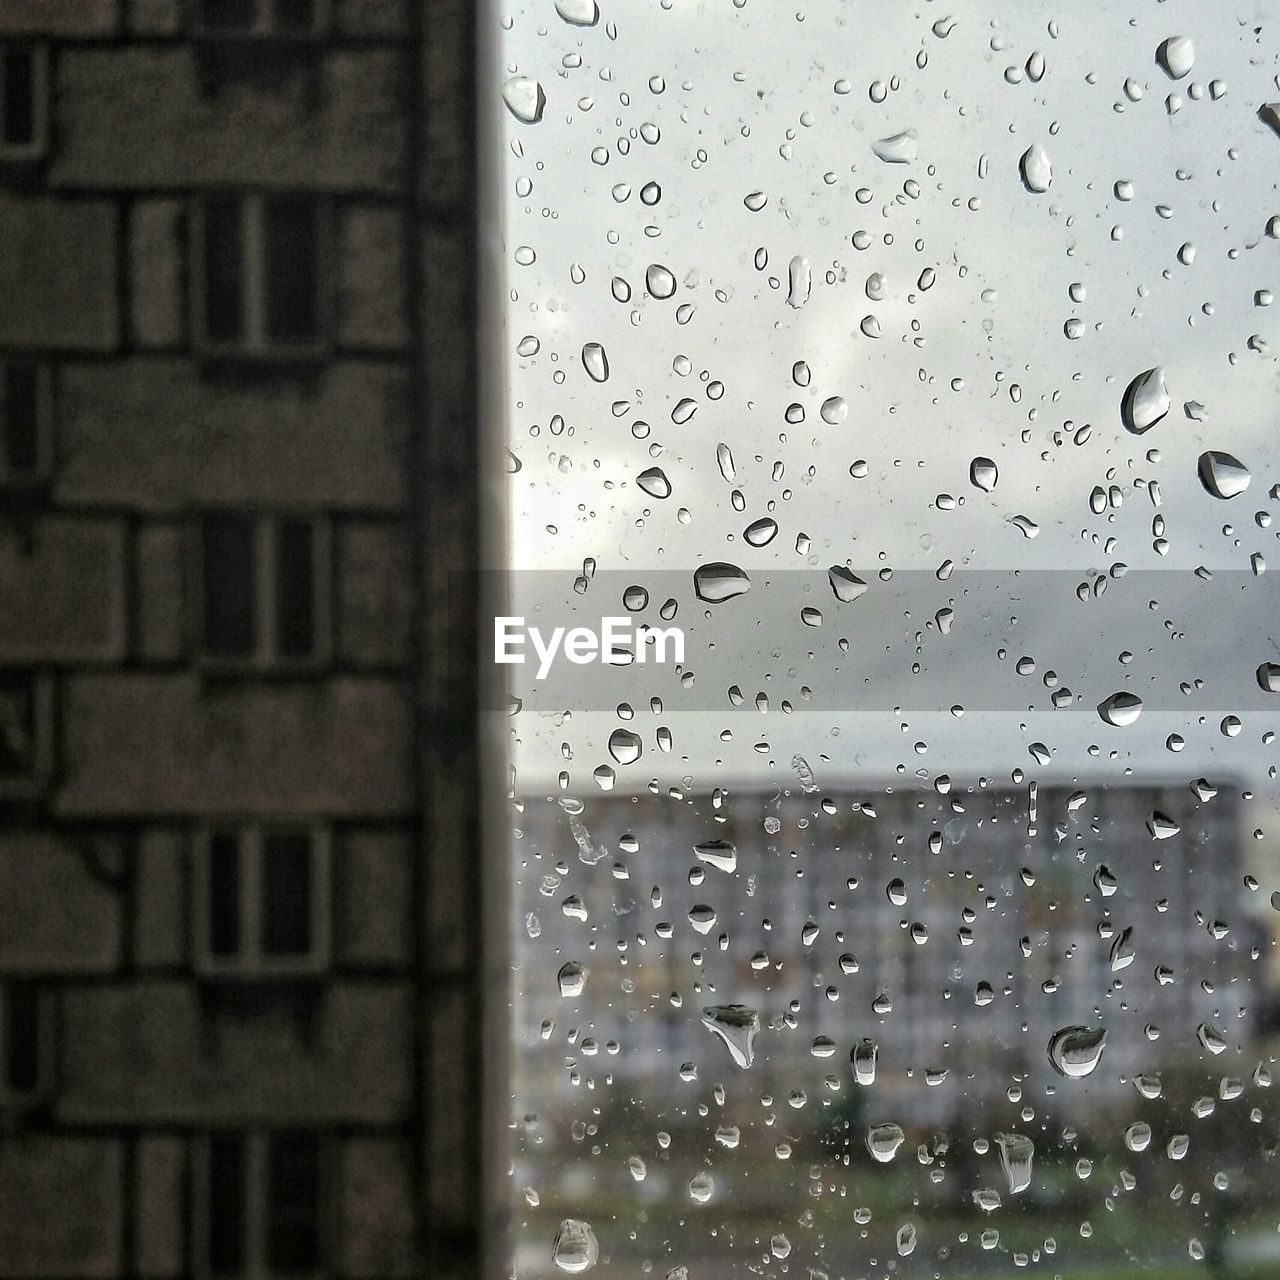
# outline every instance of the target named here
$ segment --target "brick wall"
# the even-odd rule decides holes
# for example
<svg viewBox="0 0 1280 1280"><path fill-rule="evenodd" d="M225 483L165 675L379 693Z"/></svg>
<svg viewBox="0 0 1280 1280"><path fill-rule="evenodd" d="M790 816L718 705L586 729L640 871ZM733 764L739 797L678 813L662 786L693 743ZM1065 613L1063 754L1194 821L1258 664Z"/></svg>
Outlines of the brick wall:
<svg viewBox="0 0 1280 1280"><path fill-rule="evenodd" d="M273 0L236 0L220 27L208 0L0 0L0 72L30 83L29 102L0 94L0 1010L0 1279L246 1275L281 1269L351 1280L478 1274L478 958L459 939L456 903L478 889L478 788L448 784L476 772L467 618L442 612L446 575L474 570L472 263L471 3L450 0L313 0L314 29L283 29ZM450 335L434 332L439 306L451 307Z"/></svg>

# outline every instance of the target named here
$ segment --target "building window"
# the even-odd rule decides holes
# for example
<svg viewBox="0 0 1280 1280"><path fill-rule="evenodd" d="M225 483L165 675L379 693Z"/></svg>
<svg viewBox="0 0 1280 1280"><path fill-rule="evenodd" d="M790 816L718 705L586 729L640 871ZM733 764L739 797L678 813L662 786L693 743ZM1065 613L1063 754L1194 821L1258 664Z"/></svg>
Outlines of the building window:
<svg viewBox="0 0 1280 1280"><path fill-rule="evenodd" d="M241 979L301 977L324 971L329 955L330 846L327 831L309 826L214 827L198 834L194 902L197 969L207 976Z"/></svg>
<svg viewBox="0 0 1280 1280"><path fill-rule="evenodd" d="M195 241L191 258L196 276L192 293L195 310L194 332L205 356L283 361L316 359L324 355L329 327L329 220L327 203L311 195L227 195L211 195L198 203L192 221Z"/></svg>
<svg viewBox="0 0 1280 1280"><path fill-rule="evenodd" d="M199 0L199 33L209 38L260 38L307 39L322 35L327 28L329 19L329 0Z"/></svg>
<svg viewBox="0 0 1280 1280"><path fill-rule="evenodd" d="M320 1137L312 1133L280 1132L268 1134L216 1134L197 1147L197 1256L199 1273L211 1280L318 1276L323 1270L324 1154Z"/></svg>
<svg viewBox="0 0 1280 1280"><path fill-rule="evenodd" d="M53 1024L49 994L32 982L20 980L0 981L0 1109L26 1109L47 1100L50 1095L53 1077Z"/></svg>
<svg viewBox="0 0 1280 1280"><path fill-rule="evenodd" d="M12 798L33 797L42 790L51 773L53 700L51 680L26 669L0 668L0 796Z"/></svg>
<svg viewBox="0 0 1280 1280"><path fill-rule="evenodd" d="M328 657L329 575L329 526L324 520L299 516L267 516L233 512L208 513L200 520L198 649L205 661L278 667L314 665Z"/></svg>
<svg viewBox="0 0 1280 1280"><path fill-rule="evenodd" d="M43 158L48 148L48 59L46 46L3 42L0 46L0 161L27 163Z"/></svg>
<svg viewBox="0 0 1280 1280"><path fill-rule="evenodd" d="M51 422L51 396L49 369L31 360L7 359L0 362L0 487L23 488L47 481L52 471L53 456Z"/></svg>

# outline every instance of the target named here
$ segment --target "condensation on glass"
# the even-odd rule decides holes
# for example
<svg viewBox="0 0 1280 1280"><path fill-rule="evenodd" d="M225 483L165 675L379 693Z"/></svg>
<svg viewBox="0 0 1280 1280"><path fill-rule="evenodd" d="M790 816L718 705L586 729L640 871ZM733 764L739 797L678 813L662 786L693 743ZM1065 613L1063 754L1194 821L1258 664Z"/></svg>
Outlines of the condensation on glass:
<svg viewBox="0 0 1280 1280"><path fill-rule="evenodd" d="M505 613L549 633L623 619L632 631L600 661L534 660L503 666L508 688L513 1073L507 1120L513 1276L732 1277L1260 1275L1280 1267L1274 1060L1279 1025L1280 623L1273 586L1280 476L1274 289L1280 276L1280 91L1276 15L1253 5L773 4L760 0L512 0L489 11L498 53L481 86L500 112L502 347L510 537Z"/></svg>

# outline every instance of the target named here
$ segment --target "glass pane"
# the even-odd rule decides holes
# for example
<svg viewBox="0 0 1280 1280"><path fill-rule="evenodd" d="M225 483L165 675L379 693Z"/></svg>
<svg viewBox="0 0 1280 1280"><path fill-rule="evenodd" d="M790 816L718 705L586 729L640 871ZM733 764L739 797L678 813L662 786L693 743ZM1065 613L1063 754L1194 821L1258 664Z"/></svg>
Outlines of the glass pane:
<svg viewBox="0 0 1280 1280"><path fill-rule="evenodd" d="M250 656L254 650L255 589L254 584L254 526L251 517L222 513L205 517L202 528L203 620L204 652L214 656Z"/></svg>
<svg viewBox="0 0 1280 1280"><path fill-rule="evenodd" d="M277 527L276 564L277 640L280 655L286 657L305 657L314 649L314 582L313 531L309 521L282 520Z"/></svg>
<svg viewBox="0 0 1280 1280"><path fill-rule="evenodd" d="M267 287L267 319L269 340L276 343L308 342L318 335L318 235L316 205L306 197L268 200L265 205L265 243Z"/></svg>
<svg viewBox="0 0 1280 1280"><path fill-rule="evenodd" d="M204 204L205 331L209 340L215 342L234 342L244 337L243 254L241 204L236 198L210 198Z"/></svg>
<svg viewBox="0 0 1280 1280"><path fill-rule="evenodd" d="M246 1153L243 1138L228 1135L211 1138L209 1144L209 1177L208 1236L209 1268L212 1274L220 1276L239 1275L245 1261L244 1241L246 1200Z"/></svg>
<svg viewBox="0 0 1280 1280"><path fill-rule="evenodd" d="M262 872L263 906L263 950L266 955L295 955L308 953L312 945L312 890L311 839L307 833L275 833L263 837Z"/></svg>
<svg viewBox="0 0 1280 1280"><path fill-rule="evenodd" d="M4 1037L5 1059L5 1082L8 1090L17 1093L27 1093L35 1090L39 1083L40 1049L41 1043L38 990L32 982L14 981L7 984L0 993L5 1013Z"/></svg>
<svg viewBox="0 0 1280 1280"><path fill-rule="evenodd" d="M8 361L4 367L4 396L1 420L5 468L11 476L33 475L40 466L38 372L34 364L18 361Z"/></svg>
<svg viewBox="0 0 1280 1280"><path fill-rule="evenodd" d="M268 1268L275 1275L305 1274L317 1269L319 1262L319 1162L318 1139L313 1135L273 1135L269 1147Z"/></svg>
<svg viewBox="0 0 1280 1280"><path fill-rule="evenodd" d="M3 106L2 115L4 144L11 146L25 146L33 142L35 135L34 56L30 49L10 48L3 51Z"/></svg>
<svg viewBox="0 0 1280 1280"><path fill-rule="evenodd" d="M210 838L209 871L209 899L210 907L209 930L211 952L218 956L233 956L239 953L241 945L241 858L238 834L231 832L215 832Z"/></svg>
<svg viewBox="0 0 1280 1280"><path fill-rule="evenodd" d="M0 779L23 779L33 776L37 763L37 749L33 679L29 673L21 671L0 671Z"/></svg>
<svg viewBox="0 0 1280 1280"><path fill-rule="evenodd" d="M1275 757L1280 664L1271 573L1280 464L1271 326L1280 104L1251 7L1090 5L1088 12L1011 4L932 6L560 2L503 6L484 86L500 122L491 160L501 195L501 373L508 395L509 582L493 645L511 690L512 1014L511 1209L515 1274L809 1277L1180 1274L1264 1274L1280 1255L1270 1184L1277 866Z"/></svg>

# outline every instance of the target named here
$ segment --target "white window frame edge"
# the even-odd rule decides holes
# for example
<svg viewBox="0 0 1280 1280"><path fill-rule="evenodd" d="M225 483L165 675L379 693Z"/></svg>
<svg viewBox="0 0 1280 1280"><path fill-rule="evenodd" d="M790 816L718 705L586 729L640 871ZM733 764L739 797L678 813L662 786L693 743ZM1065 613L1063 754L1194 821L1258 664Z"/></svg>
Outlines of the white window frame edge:
<svg viewBox="0 0 1280 1280"><path fill-rule="evenodd" d="M203 820L194 831L191 844L192 967L203 978L255 982L321 977L331 971L332 925L333 842L329 823L285 818L226 820ZM311 839L311 921L312 949L307 955L268 957L261 952L263 835L286 830L306 830ZM214 956L211 941L210 863L212 835L216 831L234 832L240 852L239 917L242 945L237 955Z"/></svg>

